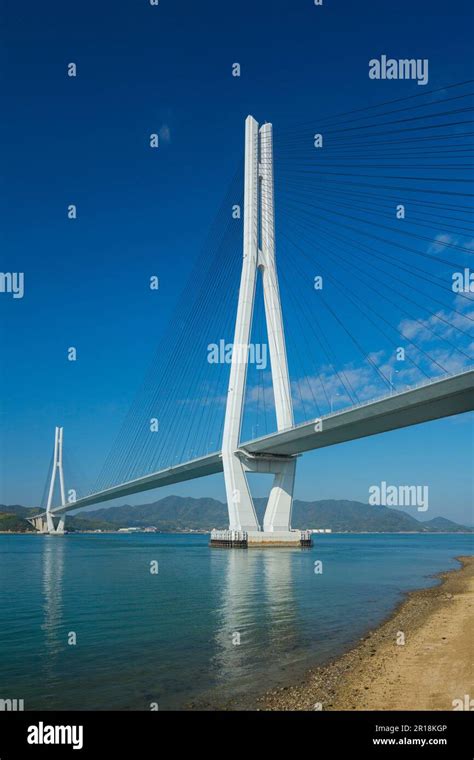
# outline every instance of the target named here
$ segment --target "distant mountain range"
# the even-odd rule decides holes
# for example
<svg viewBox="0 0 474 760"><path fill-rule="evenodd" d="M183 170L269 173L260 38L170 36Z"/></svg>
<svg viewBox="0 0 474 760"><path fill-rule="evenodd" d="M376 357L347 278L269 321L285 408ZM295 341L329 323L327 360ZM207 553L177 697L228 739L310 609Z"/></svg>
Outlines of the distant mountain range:
<svg viewBox="0 0 474 760"><path fill-rule="evenodd" d="M227 506L216 499L169 496L152 503L132 506L128 505L92 510L77 517L68 515L66 525L68 531L93 530L112 530L124 527L142 527L153 526L164 533L190 530L209 531L213 528L228 528ZM346 500L324 500L311 502L295 500L292 521L293 527L311 529L330 529L334 532L417 532L425 533L444 532L474 532L473 528L461 525L443 517L438 517L422 522L406 512L382 506L373 506L359 502ZM0 506L0 531L14 531L27 532L33 530L25 518L34 515L38 509L19 506ZM262 524L265 505L265 499L255 499L259 520Z"/></svg>

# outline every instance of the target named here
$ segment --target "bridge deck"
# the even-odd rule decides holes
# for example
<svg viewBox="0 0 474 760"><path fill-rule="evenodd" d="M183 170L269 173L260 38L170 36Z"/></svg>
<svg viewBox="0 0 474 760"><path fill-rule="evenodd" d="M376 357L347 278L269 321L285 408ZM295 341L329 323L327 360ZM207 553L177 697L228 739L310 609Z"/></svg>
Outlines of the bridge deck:
<svg viewBox="0 0 474 760"><path fill-rule="evenodd" d="M321 418L322 426L315 427L316 420L243 443L240 448L254 455L271 454L292 455L437 419L474 410L474 370L470 370L448 377L377 400L329 414ZM216 452L145 476L80 499L73 504L58 507L52 510L55 515L137 493L217 473L223 471L221 452Z"/></svg>

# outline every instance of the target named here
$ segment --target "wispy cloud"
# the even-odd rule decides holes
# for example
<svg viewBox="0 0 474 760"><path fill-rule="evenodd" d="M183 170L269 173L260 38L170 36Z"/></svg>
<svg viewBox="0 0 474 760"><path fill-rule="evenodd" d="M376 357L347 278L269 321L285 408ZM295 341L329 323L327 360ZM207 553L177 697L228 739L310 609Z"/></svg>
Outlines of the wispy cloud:
<svg viewBox="0 0 474 760"><path fill-rule="evenodd" d="M434 239L433 243L428 247L428 253L438 253L446 249L446 247L457 244L457 240L453 235L447 234L442 233L437 235Z"/></svg>
<svg viewBox="0 0 474 760"><path fill-rule="evenodd" d="M474 250L474 239L472 238L466 241L462 239L469 236L463 235L456 237L451 234L443 233L439 233L434 239L433 243L428 248L428 253L439 253L453 246L461 246L469 250Z"/></svg>
<svg viewBox="0 0 474 760"><path fill-rule="evenodd" d="M171 140L171 132L170 128L168 124L164 123L160 128L158 133L159 135L160 140L162 143L169 144Z"/></svg>

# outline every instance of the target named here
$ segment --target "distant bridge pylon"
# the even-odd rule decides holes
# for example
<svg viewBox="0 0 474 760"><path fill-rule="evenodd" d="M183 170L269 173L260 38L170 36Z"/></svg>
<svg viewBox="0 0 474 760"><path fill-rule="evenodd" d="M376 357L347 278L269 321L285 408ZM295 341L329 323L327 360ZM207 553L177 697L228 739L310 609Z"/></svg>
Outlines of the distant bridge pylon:
<svg viewBox="0 0 474 760"><path fill-rule="evenodd" d="M65 515L61 514L59 518L52 512L54 492L57 475L59 480L61 503L63 506L66 502L63 463L63 427L55 427L55 434L53 460L46 511L43 515L35 516L29 520L39 532L46 533L53 535L64 535Z"/></svg>

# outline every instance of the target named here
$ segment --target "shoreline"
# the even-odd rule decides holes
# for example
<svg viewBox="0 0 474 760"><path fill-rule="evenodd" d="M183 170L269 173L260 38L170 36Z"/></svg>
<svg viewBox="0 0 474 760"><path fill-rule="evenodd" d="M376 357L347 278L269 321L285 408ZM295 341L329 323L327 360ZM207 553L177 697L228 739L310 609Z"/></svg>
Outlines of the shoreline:
<svg viewBox="0 0 474 760"><path fill-rule="evenodd" d="M108 530L104 529L102 530L81 530L65 531L64 535L100 535L115 534L126 535L144 533L167 535L209 535L211 530L195 530L165 531L159 530L153 531L140 529L131 531L115 529ZM332 531L330 535L334 536L347 535L472 535L474 532L474 528L469 530L443 531L439 530L425 531ZM46 533L41 533L35 530L15 531L0 531L0 535L37 535L39 536L50 535ZM317 534L319 538L325 534Z"/></svg>
<svg viewBox="0 0 474 760"><path fill-rule="evenodd" d="M434 574L441 582L434 586L408 592L389 616L374 630L367 633L357 645L323 666L310 669L301 683L269 690L256 700L253 710L274 710L452 710L468 695L474 696L473 635L471 631L474 608L474 556L455 557L462 567Z"/></svg>

